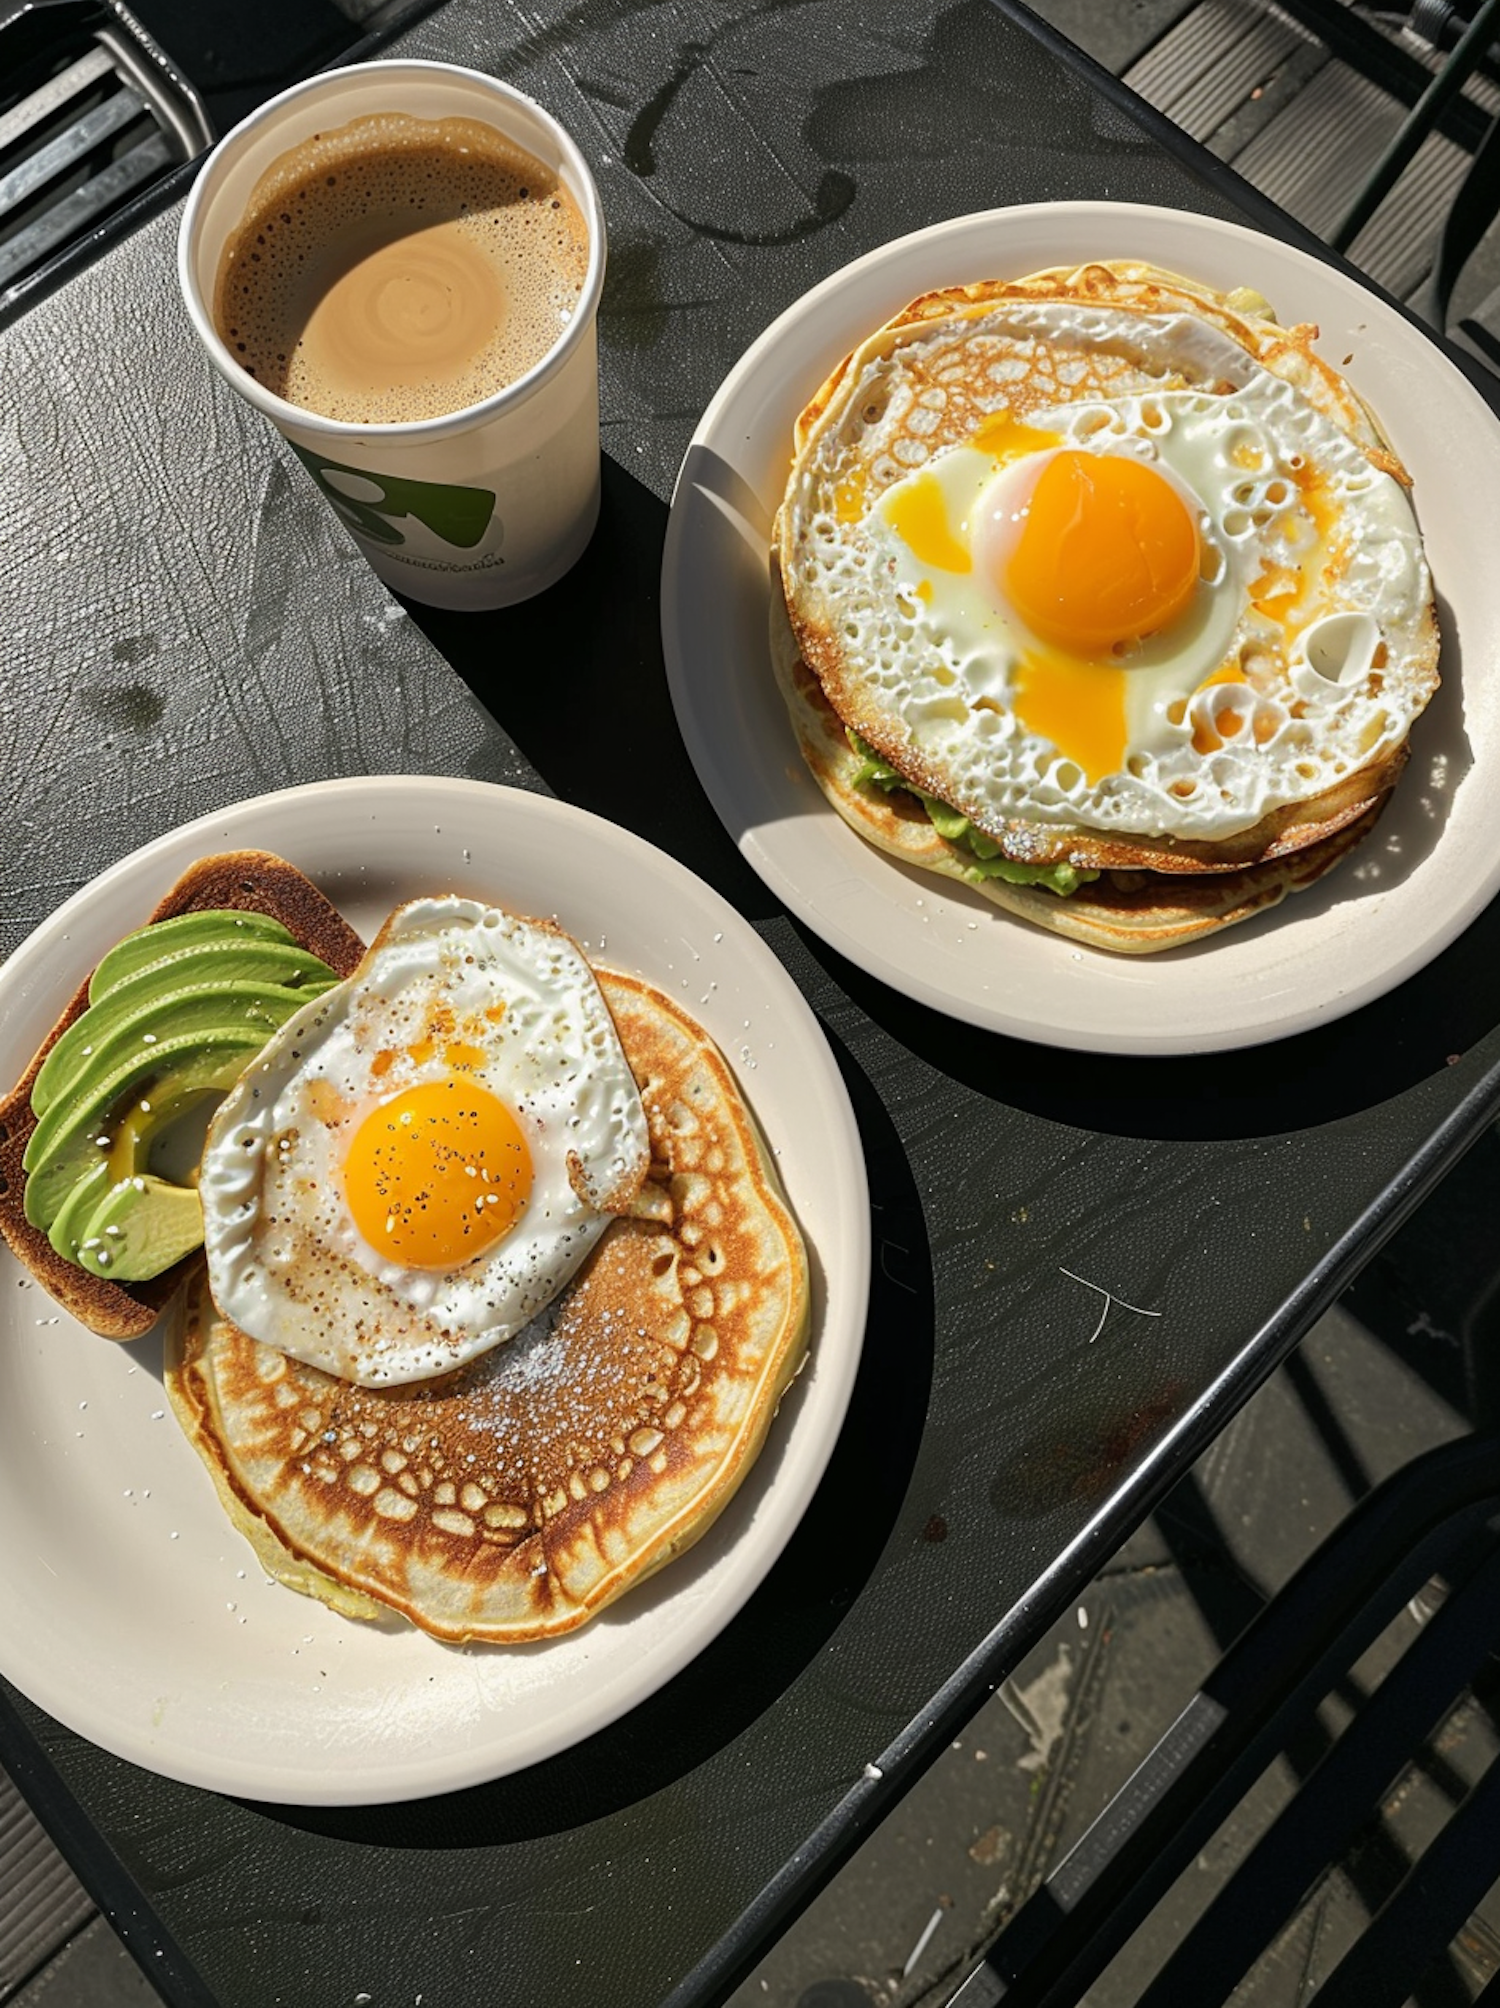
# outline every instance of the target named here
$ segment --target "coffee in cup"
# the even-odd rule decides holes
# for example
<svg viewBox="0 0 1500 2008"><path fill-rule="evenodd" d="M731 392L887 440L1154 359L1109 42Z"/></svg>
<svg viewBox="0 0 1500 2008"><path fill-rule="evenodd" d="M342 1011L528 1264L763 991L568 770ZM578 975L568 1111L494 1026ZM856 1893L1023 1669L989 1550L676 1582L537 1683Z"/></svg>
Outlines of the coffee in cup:
<svg viewBox="0 0 1500 2008"><path fill-rule="evenodd" d="M596 188L578 147L541 106L496 78L450 65L403 58L325 72L269 100L222 141L202 170L183 213L178 267L188 313L210 359L238 395L270 418L382 580L413 599L450 608L502 607L546 589L582 555L599 512L600 474L596 324L605 264L605 229Z"/></svg>
<svg viewBox="0 0 1500 2008"><path fill-rule="evenodd" d="M555 175L492 127L464 117L427 121L389 112L318 133L277 160L258 183L244 218L224 247L215 289L214 320L219 336L247 373L282 399L333 419L362 425L420 421L464 409L515 382L547 354L577 310L590 259L587 227L575 201Z"/></svg>

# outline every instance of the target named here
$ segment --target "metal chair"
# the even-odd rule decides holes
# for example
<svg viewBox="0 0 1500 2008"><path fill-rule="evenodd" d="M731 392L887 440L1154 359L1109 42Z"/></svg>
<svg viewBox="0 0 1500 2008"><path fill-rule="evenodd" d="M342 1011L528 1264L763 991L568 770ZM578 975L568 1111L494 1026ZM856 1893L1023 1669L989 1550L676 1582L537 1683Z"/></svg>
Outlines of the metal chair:
<svg viewBox="0 0 1500 2008"><path fill-rule="evenodd" d="M214 137L198 94L118 0L0 0L0 272L0 319L25 299L50 271L65 273L72 253L178 166L206 148Z"/></svg>
<svg viewBox="0 0 1500 2008"><path fill-rule="evenodd" d="M1078 2002L1267 1766L1404 1607L1437 1579L1436 1610L1136 2001L1136 2008L1204 2008L1227 1999L1327 1868L1342 1858L1413 1756L1466 1692L1500 1699L1500 1433L1488 1431L1430 1451L1370 1493L1240 1636L1159 1743L1064 1860L1020 1908L948 2003L951 2008L1058 2008ZM1313 1997L1318 2008L1393 2008L1409 2000L1500 1874L1500 1765L1495 1760ZM1500 1975L1480 1998L1500 2003Z"/></svg>
<svg viewBox="0 0 1500 2008"><path fill-rule="evenodd" d="M1205 143L1339 251L1357 250L1356 262L1438 325L1445 324L1457 277L1500 210L1500 142L1494 137L1500 0L1377 0L1373 7L1342 0L1194 0L1124 71L1124 81ZM1354 167L1374 152L1361 176Z"/></svg>

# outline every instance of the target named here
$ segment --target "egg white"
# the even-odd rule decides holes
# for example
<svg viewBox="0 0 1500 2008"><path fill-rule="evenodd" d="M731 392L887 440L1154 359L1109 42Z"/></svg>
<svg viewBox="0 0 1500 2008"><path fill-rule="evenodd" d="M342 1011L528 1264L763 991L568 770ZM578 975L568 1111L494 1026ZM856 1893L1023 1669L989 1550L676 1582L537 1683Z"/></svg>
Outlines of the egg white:
<svg viewBox="0 0 1500 2008"><path fill-rule="evenodd" d="M843 654L866 716L883 722L889 758L908 748L944 797L997 836L1013 818L1152 835L1218 838L1249 828L1283 804L1307 800L1400 746L1430 686L1430 584L1414 516L1402 487L1289 383L1253 366L1227 395L1188 389L1090 399L1027 413L1026 426L1056 442L1013 458L977 443L949 446L886 486L853 529L824 514L815 526ZM1194 512L1203 546L1203 575L1186 610L1167 627L1124 650L1126 742L1118 768L1091 775L1067 747L1026 728L1014 710L1018 666L1028 654L1049 652L1006 598L996 557L999 519L1018 512L1048 450L1133 455L1155 468ZM936 484L951 537L972 559L964 572L926 561L897 530L903 499L921 483ZM1296 610L1266 613L1253 595L1275 567L1296 584Z"/></svg>
<svg viewBox="0 0 1500 2008"><path fill-rule="evenodd" d="M566 1284L609 1225L611 1207L638 1188L650 1160L640 1096L597 981L576 945L560 931L466 899L443 897L416 901L397 911L353 978L320 998L284 1027L233 1090L212 1122L200 1174L210 1289L219 1311L247 1334L324 1370L363 1385L396 1385L448 1372L519 1332ZM344 1192L341 1166L351 1138L366 1115L407 1087L451 1075L445 1044L456 1040L467 1056L482 1045L482 1063L465 1058L465 1076L487 1088L515 1114L531 1151L533 1182L524 1210L499 1244L452 1270L407 1267L371 1245L354 1223Z"/></svg>

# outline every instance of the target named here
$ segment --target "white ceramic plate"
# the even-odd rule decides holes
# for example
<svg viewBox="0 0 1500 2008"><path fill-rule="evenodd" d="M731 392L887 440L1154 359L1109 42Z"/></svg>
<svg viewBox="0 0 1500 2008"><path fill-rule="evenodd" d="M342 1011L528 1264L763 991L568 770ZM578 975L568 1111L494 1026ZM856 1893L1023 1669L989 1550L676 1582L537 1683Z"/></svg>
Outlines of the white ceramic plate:
<svg viewBox="0 0 1500 2008"><path fill-rule="evenodd" d="M551 799L463 780L378 777L265 795L198 821L124 859L51 916L0 971L0 1080L15 1080L79 980L194 859L235 847L275 849L315 879L366 938L400 899L443 888L497 899L524 913L557 916L600 962L642 975L681 1000L716 1038L765 1130L809 1246L815 1286L811 1361L784 1401L768 1446L732 1504L696 1548L580 1630L551 1643L517 1648L446 1648L416 1632L361 1626L268 1581L220 1510L209 1478L171 1416L162 1385L160 1339L115 1345L77 1327L0 1247L0 1661L7 1676L56 1718L130 1761L200 1786L290 1804L368 1803L429 1795L515 1770L569 1746L650 1695L719 1632L769 1570L809 1502L840 1430L862 1343L868 1288L868 1200L857 1128L833 1056L800 992L749 925L687 870L627 832Z"/></svg>
<svg viewBox="0 0 1500 2008"><path fill-rule="evenodd" d="M957 218L886 245L831 276L780 317L737 363L708 408L679 474L666 544L662 595L665 656L678 721L701 782L745 856L791 910L833 947L898 990L967 1022L1053 1045L1130 1054L1205 1051L1259 1043L1343 1014L1394 987L1449 943L1500 888L1500 857L1482 776L1495 772L1500 726L1500 581L1490 512L1479 501L1500 486L1500 424L1471 385L1417 328L1345 275L1274 239L1191 213L1124 205L1077 203L1016 208ZM1414 497L1437 587L1444 632L1443 689L1412 735L1413 761L1375 835L1318 887L1207 944L1140 959L1083 949L1001 913L975 893L898 865L851 834L805 771L767 660L767 554L771 521L786 479L794 418L832 365L901 305L930 287L1110 257L1136 257L1225 288L1248 283L1271 301L1281 322L1316 321L1321 353L1345 372L1373 408L1414 478Z"/></svg>

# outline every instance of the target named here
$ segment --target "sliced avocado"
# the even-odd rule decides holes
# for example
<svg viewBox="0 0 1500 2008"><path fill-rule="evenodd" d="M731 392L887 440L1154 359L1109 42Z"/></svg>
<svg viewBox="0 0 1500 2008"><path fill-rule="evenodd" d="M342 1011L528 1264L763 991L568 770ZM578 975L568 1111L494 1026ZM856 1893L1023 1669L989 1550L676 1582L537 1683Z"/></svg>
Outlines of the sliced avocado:
<svg viewBox="0 0 1500 2008"><path fill-rule="evenodd" d="M152 967L116 985L69 1026L50 1051L33 1085L30 1106L39 1119L55 1101L86 1088L89 1076L110 1069L129 1053L171 1035L205 1025L239 1023L260 1027L263 1041L304 1004L338 981L326 965L295 946L247 943L218 951L189 952L168 971ZM260 974L281 968L284 976Z"/></svg>
<svg viewBox="0 0 1500 2008"><path fill-rule="evenodd" d="M89 988L90 1002L95 1002L121 981L146 968L169 961L179 951L215 940L254 939L292 943L293 937L281 923L259 913L207 909L149 924L126 936L106 953L94 971Z"/></svg>
<svg viewBox="0 0 1500 2008"><path fill-rule="evenodd" d="M85 1269L120 1283L138 1282L159 1274L202 1245L204 1216L196 1189L177 1185L149 1174L139 1174L112 1185L88 1215L74 1260Z"/></svg>
<svg viewBox="0 0 1500 2008"><path fill-rule="evenodd" d="M26 1217L37 1228L49 1228L74 1185L102 1161L109 1163L112 1181L145 1173L152 1138L204 1092L230 1087L265 1043L262 1029L231 1025L204 1028L168 1037L89 1082L87 1093L54 1103L37 1123L22 1160L27 1176L24 1201Z"/></svg>
<svg viewBox="0 0 1500 2008"><path fill-rule="evenodd" d="M851 779L854 787L877 786L886 792L903 791L913 796L921 805L938 836L968 855L961 868L964 877L977 885L993 878L1020 885L1039 885L1064 898L1101 875L1098 870L1066 863L1026 864L1003 857L1000 844L972 823L966 814L912 785L878 752L849 727L845 736L862 763Z"/></svg>
<svg viewBox="0 0 1500 2008"><path fill-rule="evenodd" d="M71 1188L50 1225L47 1236L54 1250L66 1260L76 1263L78 1245L83 1237L84 1224L92 1210L110 1189L111 1181L108 1163L101 1161Z"/></svg>

